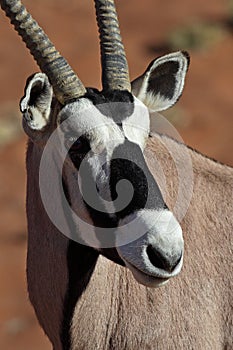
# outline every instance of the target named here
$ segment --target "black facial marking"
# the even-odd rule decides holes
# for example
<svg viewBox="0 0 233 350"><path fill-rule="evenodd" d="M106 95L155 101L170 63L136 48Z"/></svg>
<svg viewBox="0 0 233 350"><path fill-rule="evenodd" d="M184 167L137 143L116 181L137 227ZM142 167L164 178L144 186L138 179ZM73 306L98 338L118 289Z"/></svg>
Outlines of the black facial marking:
<svg viewBox="0 0 233 350"><path fill-rule="evenodd" d="M111 218L107 212L106 214L106 208L102 202L96 186L96 180L93 175L93 171L90 165L84 160L82 164L82 170L79 174L81 178L86 180L82 182L82 192L85 205L96 227L113 228L117 227L117 222L112 216Z"/></svg>
<svg viewBox="0 0 233 350"><path fill-rule="evenodd" d="M85 97L91 100L98 110L103 114L113 119L115 123L120 124L128 117L133 114L134 110L134 100L132 94L127 91L117 91L119 90L111 91L104 91L100 92L97 90L88 88Z"/></svg>
<svg viewBox="0 0 233 350"><path fill-rule="evenodd" d="M90 151L90 144L88 139L84 136L82 136L78 138L73 142L72 138L69 138L69 136L67 136L67 146L69 149L68 154L77 169L79 169L81 162L84 158L86 154ZM71 146L68 144L71 143Z"/></svg>
<svg viewBox="0 0 233 350"><path fill-rule="evenodd" d="M101 212L95 211L86 204L90 208L89 212L92 219L95 225L98 226L107 228L108 227L116 227L117 223L109 220L109 217L101 215ZM103 248L93 255L97 257L98 253L102 254L104 256L110 260L122 266L126 266L115 248ZM69 191L64 179L62 179L62 184L63 190L70 207L72 207L71 198ZM68 220L69 214L67 212L67 218L71 232L74 232L74 236L77 235L77 227L73 223L71 216ZM93 251L96 251L90 247L86 247L85 243L79 234L78 236L80 243L85 246L82 249L88 254ZM80 244L73 241L70 241L69 248L68 252L74 249L78 251ZM68 257L71 269L74 263L78 261L79 261L79 258L75 259L75 254L72 260L72 254ZM96 235L97 239L101 240L103 235L98 234L98 230L102 231L98 227L96 230ZM74 265L75 269L78 266ZM80 258L80 253L79 256Z"/></svg>
<svg viewBox="0 0 233 350"><path fill-rule="evenodd" d="M131 202L122 210L119 210L116 206L116 214L118 218L122 218L133 213L134 212L141 209L159 209L167 207L164 202L158 186L148 168L145 162L143 154L139 146L127 140L123 144L118 146L113 153L113 160L111 161L110 174L110 188L112 200L116 200L117 196L116 187L119 181L124 180L128 180L133 187L134 191ZM124 194L127 199L130 195L127 191L127 182Z"/></svg>
<svg viewBox="0 0 233 350"><path fill-rule="evenodd" d="M161 64L152 71L148 82L148 86L147 91L149 92L153 92L154 95L159 94L164 97L168 99L172 99L174 95L176 84L176 75L178 71L180 66L179 62L175 61L169 61L162 64Z"/></svg>

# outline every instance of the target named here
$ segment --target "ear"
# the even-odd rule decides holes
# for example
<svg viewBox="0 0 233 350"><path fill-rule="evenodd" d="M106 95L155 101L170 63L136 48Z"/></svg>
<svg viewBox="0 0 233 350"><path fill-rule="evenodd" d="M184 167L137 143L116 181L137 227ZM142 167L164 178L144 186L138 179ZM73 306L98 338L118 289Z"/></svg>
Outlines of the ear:
<svg viewBox="0 0 233 350"><path fill-rule="evenodd" d="M182 94L186 74L189 64L190 59L188 53L180 51L160 57L151 62L144 74L132 82L132 93L140 100L152 111L161 111L170 107L176 103Z"/></svg>
<svg viewBox="0 0 233 350"><path fill-rule="evenodd" d="M49 122L49 118L50 114L53 91L51 86L47 77L44 73L37 73L32 76L28 78L25 89L25 93L24 97L20 100L20 109L23 114L24 122L29 129L36 130L42 130Z"/></svg>

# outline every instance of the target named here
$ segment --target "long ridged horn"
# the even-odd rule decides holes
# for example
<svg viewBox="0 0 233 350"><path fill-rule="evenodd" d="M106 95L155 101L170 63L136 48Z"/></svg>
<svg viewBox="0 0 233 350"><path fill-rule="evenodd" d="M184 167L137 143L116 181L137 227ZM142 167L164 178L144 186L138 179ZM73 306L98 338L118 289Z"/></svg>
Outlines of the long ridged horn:
<svg viewBox="0 0 233 350"><path fill-rule="evenodd" d="M101 54L102 72L102 82L104 90L126 90L131 91L131 86L129 76L128 66L124 48L121 37L120 32L118 20L114 0L95 0L96 14L100 37Z"/></svg>
<svg viewBox="0 0 233 350"><path fill-rule="evenodd" d="M16 30L23 40L42 71L47 75L53 88L55 95L60 102L60 103L64 104L85 94L86 90L82 83L64 58L60 54L44 32L22 4L20 0L0 0L1 7L10 19Z"/></svg>

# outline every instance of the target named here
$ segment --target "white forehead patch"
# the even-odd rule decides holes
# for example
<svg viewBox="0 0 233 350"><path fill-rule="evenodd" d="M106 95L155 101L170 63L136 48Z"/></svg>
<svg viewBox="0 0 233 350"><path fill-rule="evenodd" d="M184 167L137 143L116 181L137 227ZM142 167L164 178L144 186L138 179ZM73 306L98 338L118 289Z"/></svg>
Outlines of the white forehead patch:
<svg viewBox="0 0 233 350"><path fill-rule="evenodd" d="M150 126L150 121L149 112L147 108L140 100L135 97L134 98L134 112L122 122L122 125L124 133L128 140L138 144L141 148L143 151L149 134Z"/></svg>
<svg viewBox="0 0 233 350"><path fill-rule="evenodd" d="M111 149L124 142L124 136L119 126L109 117L101 113L88 98L81 98L80 100L70 104L66 105L61 111L58 117L58 123L61 124L61 128L66 134L72 133L77 138L81 136L87 135L90 142L90 145L93 152L100 153L106 148Z"/></svg>

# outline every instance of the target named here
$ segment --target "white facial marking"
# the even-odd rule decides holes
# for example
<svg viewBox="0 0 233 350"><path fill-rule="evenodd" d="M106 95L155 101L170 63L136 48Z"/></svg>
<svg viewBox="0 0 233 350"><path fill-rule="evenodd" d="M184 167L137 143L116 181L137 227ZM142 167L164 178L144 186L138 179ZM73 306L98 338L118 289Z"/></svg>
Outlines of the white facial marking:
<svg viewBox="0 0 233 350"><path fill-rule="evenodd" d="M172 213L168 210L147 210L143 209L121 220L120 225L125 225L122 229L123 234L135 234L136 237L140 237L139 239L123 246L117 247L118 252L122 259L127 263L129 268L139 270L141 276L143 273L152 277L159 278L169 278L175 276L181 271L183 257L173 272L166 271L153 265L150 260L147 253L147 248L149 245L155 247L165 255L168 258L175 256L179 257L183 252L183 240L181 227ZM127 233L127 224L131 222L134 218L136 223L134 229L134 231L131 226L131 233ZM135 214L139 219L135 220Z"/></svg>

